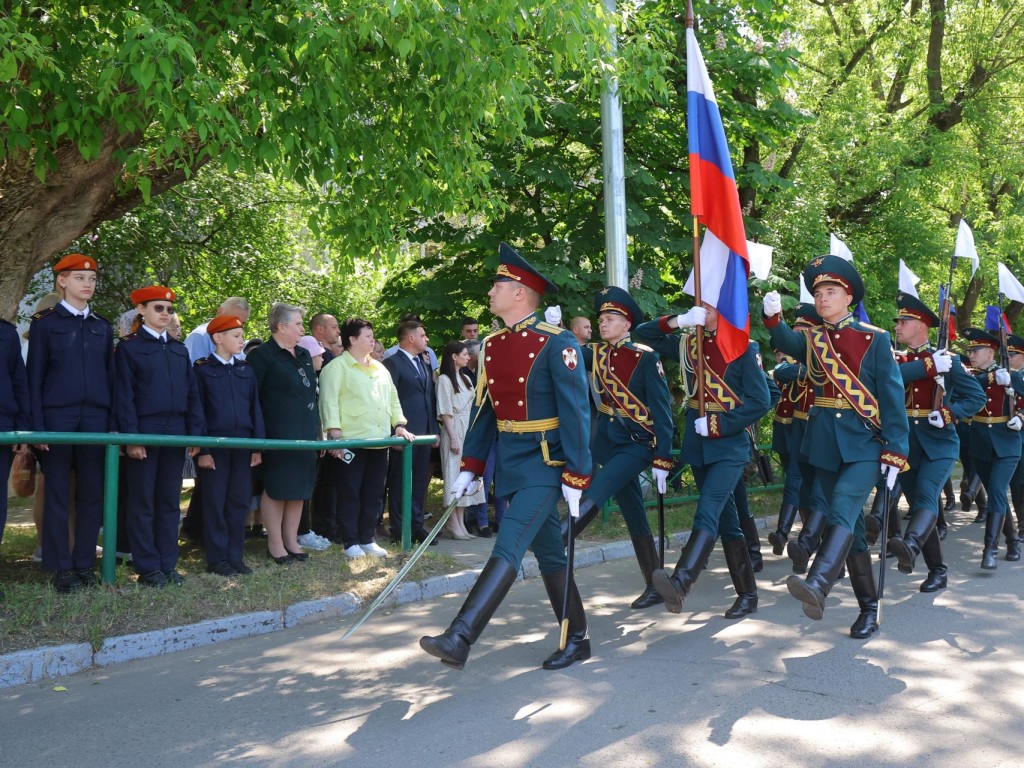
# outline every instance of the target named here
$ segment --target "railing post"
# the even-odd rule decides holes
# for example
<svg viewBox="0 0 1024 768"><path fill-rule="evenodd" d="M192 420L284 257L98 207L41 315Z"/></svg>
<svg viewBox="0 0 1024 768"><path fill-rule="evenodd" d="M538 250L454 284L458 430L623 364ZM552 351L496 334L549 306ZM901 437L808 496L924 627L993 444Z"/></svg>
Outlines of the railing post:
<svg viewBox="0 0 1024 768"><path fill-rule="evenodd" d="M115 580L116 563L117 519L119 479L119 446L109 443L105 448L103 525L103 551L101 571L102 580L108 584L113 584Z"/></svg>
<svg viewBox="0 0 1024 768"><path fill-rule="evenodd" d="M402 545L403 551L408 551L412 545L412 512L411 508L412 490L413 444L407 442L402 447L402 476L403 480L402 487Z"/></svg>

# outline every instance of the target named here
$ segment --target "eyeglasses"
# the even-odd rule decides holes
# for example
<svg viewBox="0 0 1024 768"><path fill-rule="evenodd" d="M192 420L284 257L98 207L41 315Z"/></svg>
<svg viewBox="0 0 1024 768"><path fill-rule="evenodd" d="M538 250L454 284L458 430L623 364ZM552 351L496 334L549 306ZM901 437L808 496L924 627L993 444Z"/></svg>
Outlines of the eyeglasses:
<svg viewBox="0 0 1024 768"><path fill-rule="evenodd" d="M175 312L175 307L172 305L154 304L150 306L155 312L161 314L165 313L172 314Z"/></svg>

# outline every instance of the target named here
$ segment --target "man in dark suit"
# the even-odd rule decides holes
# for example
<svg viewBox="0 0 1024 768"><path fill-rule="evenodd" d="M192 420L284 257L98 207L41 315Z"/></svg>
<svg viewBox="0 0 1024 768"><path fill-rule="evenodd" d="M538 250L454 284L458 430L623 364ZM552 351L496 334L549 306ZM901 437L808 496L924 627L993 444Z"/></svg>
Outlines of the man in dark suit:
<svg viewBox="0 0 1024 768"><path fill-rule="evenodd" d="M384 359L383 364L389 371L396 387L409 432L419 435L436 433L437 427L435 386L432 372L424 361L423 355L429 341L422 323L415 319L401 322L397 329L398 347L396 353ZM406 449L413 451L412 483L412 528L414 541L419 542L425 539L424 520L424 503L430 476L430 459L431 449L429 445L418 445ZM401 540L402 464L399 453L392 453L388 471L388 504L391 538L397 542Z"/></svg>

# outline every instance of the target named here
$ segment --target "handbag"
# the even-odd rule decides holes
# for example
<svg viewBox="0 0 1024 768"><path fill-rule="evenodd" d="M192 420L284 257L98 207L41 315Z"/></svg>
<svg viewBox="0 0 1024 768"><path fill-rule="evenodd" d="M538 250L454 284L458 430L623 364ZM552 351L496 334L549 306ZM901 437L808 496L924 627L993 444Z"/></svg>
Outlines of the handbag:
<svg viewBox="0 0 1024 768"><path fill-rule="evenodd" d="M14 455L12 463L11 480L12 489L17 496L24 498L31 496L35 493L36 481L37 461L35 456L30 450Z"/></svg>

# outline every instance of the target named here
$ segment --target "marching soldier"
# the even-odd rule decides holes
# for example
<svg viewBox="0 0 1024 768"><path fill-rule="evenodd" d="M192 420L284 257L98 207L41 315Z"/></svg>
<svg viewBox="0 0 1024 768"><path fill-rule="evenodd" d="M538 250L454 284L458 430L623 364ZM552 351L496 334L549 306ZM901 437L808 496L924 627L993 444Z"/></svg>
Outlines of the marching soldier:
<svg viewBox="0 0 1024 768"><path fill-rule="evenodd" d="M917 555L923 553L929 574L920 587L921 592L933 592L947 585L947 568L943 562L940 538L936 527L940 508L940 493L959 455L959 440L953 421L975 413L985 405L985 394L973 376L964 371L958 358L928 344L928 329L939 326L939 317L916 297L902 292L897 297L896 340L907 347L899 366L904 385L906 411L909 422L909 466L900 479L911 513L905 533L888 539L888 547L898 559L898 569L904 573L913 573Z"/></svg>
<svg viewBox="0 0 1024 768"><path fill-rule="evenodd" d="M1021 456L1022 445L1020 436L1022 421L1019 415L1011 415L1014 407L1012 390L1024 391L1024 377L1019 370L1011 373L997 364L995 356L1001 344L996 337L982 329L970 328L965 330L963 336L970 344L968 354L978 382L986 392L985 405L972 417L970 439L970 453L972 464L987 492L989 507L985 523L984 546L981 568L991 571L997 567L996 554L998 538L1008 514L1007 492L1009 484ZM1013 561L1020 560L1020 546L1014 533L1008 537L1006 560Z"/></svg>
<svg viewBox="0 0 1024 768"><path fill-rule="evenodd" d="M651 465L659 493L665 493L669 473L673 466L672 451L673 426L669 391L659 356L648 347L632 342L629 331L644 321L641 309L625 290L610 285L599 292L594 300L594 312L598 319L601 342L588 344L583 351L598 412L596 436L593 445L593 459L599 467L581 503L579 518L573 527L576 536L595 518L606 501L614 495L626 522L645 583L645 590L630 606L634 609L642 609L663 602L651 581L652 573L659 565L658 553L645 511L639 478L641 472Z"/></svg>
<svg viewBox="0 0 1024 768"><path fill-rule="evenodd" d="M666 610L680 614L684 601L706 564L717 537L721 536L727 564L738 596L732 607L724 614L726 618L740 618L757 610L758 595L752 564L732 494L754 452L747 429L768 412L770 402L766 378L758 363L754 344L735 360L726 363L716 337L718 313L712 305L706 302L682 315L664 317L640 325L635 336L653 347L662 355L678 360L685 355L681 363L688 398L683 443L679 459L691 466L700 494L691 534L673 571L655 570L652 583L664 599ZM706 415L700 417L696 396L697 346L695 333L687 334L680 339L673 331L703 325L704 379Z"/></svg>
<svg viewBox="0 0 1024 768"><path fill-rule="evenodd" d="M1010 497L1013 511L1016 517L1018 542L1024 534L1024 457L1018 463L1010 484ZM1008 351L1009 363L1011 372L1016 372L1024 370L1024 338L1011 333L1008 337ZM1016 407L1018 413L1024 410L1024 392L1017 392L1016 397ZM1004 532L1008 537L1007 528L1012 528L1012 524L1004 521ZM1024 438L1024 432L1020 433Z"/></svg>
<svg viewBox="0 0 1024 768"><path fill-rule="evenodd" d="M810 413L803 445L809 461L814 466L828 505L828 525L805 580L793 575L786 581L790 593L802 603L804 612L810 619L821 620L826 599L845 562L861 613L850 629L851 636L864 639L877 630L877 591L865 538L864 520L861 510L881 471L891 490L898 473L907 466L908 427L899 372L891 351L887 332L859 321L848 310L864 297L864 285L854 265L832 254L811 260L803 272L804 279L813 294L822 325L804 334L793 331L781 319L781 299L776 291L764 296L765 325L769 328L773 345L797 360L806 360L815 389L814 404Z"/></svg>
<svg viewBox="0 0 1024 768"><path fill-rule="evenodd" d="M545 669L561 669L591 656L584 608L563 550L557 502L564 497L573 516L578 515L581 494L590 485L591 467L587 381L580 348L572 333L546 322L538 310L543 294L557 290L554 285L504 242L499 248L500 262L489 296L491 312L502 319L507 327L485 338L479 359L477 391L462 459L462 470L452 490L458 499L483 473L497 431L498 441L496 495L510 499L491 556L454 621L442 635L421 637L420 647L452 668L463 669L471 649L515 580L528 546L534 552L556 618L562 622L564 600L568 590L568 635L565 648L554 651L543 663Z"/></svg>
<svg viewBox="0 0 1024 768"><path fill-rule="evenodd" d="M72 253L56 263L57 285L63 297L58 305L35 315L30 328L27 368L34 430L68 432L109 432L113 387L113 331L110 322L91 309L89 302L95 292L98 266L92 257ZM42 536L43 569L50 572L54 588L61 594L99 583L93 569L96 558L96 544L102 520L104 447L100 445L53 445L37 445L41 453L45 484ZM73 551L69 542L69 514L72 507L72 473L74 473L74 507L76 511Z"/></svg>

